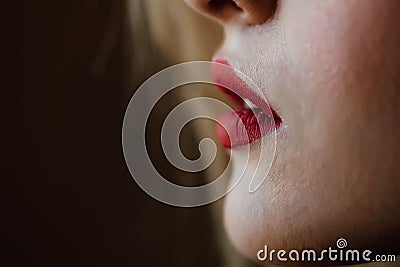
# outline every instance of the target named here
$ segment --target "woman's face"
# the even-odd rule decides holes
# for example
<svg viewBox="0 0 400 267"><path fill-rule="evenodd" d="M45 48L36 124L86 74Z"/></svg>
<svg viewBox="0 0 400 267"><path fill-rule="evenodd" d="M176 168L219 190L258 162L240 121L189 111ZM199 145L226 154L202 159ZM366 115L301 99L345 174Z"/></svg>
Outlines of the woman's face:
<svg viewBox="0 0 400 267"><path fill-rule="evenodd" d="M226 60L233 66L249 76L262 90L272 108L276 110L285 125L277 134L277 143L275 159L266 179L258 191L248 194L248 187L256 162L250 162L250 170L226 199L225 218L226 228L235 246L249 257L256 258L257 251L268 245L270 249L323 248L335 245L335 241L341 237L346 238L350 247L360 247L372 249L388 248L395 249L395 243L400 241L400 54L400 15L400 1L394 0L302 0L285 0L281 1L255 0L185 0L190 5L206 15L218 20L225 28L225 40L214 58ZM239 146L233 159L235 166L233 173L246 163L246 155L242 159ZM258 152L261 143L259 139L251 144L253 154Z"/></svg>

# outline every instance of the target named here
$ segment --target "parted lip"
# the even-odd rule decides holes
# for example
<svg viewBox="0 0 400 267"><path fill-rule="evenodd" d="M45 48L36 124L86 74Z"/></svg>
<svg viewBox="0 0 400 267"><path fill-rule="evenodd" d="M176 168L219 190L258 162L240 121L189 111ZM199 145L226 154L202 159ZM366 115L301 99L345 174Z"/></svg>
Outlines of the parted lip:
<svg viewBox="0 0 400 267"><path fill-rule="evenodd" d="M244 99L248 99L262 110L266 114L272 114L276 121L282 122L280 117L272 107L268 104L267 100L256 92L247 84L243 80L237 76L235 72L230 65L227 60L223 59L215 59L214 62L218 64L213 64L212 69L212 77L215 83L217 83L220 90L231 97L236 103L242 106L244 105ZM229 66L231 68L223 67L225 66Z"/></svg>
<svg viewBox="0 0 400 267"><path fill-rule="evenodd" d="M230 67L229 63L225 60L217 59L212 67L212 74L214 82L218 85L219 89L231 97L239 106L239 110L226 112L221 117L217 129L217 135L220 140L222 145L228 148L233 148L248 144L268 134L281 127L282 121L280 117L267 102L268 101L258 94L236 74L235 70Z"/></svg>

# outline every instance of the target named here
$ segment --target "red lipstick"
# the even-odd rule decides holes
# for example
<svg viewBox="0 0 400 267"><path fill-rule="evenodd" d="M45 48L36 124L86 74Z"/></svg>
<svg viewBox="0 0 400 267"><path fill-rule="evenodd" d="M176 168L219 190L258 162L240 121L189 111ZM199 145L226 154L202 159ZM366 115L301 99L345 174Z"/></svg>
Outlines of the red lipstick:
<svg viewBox="0 0 400 267"><path fill-rule="evenodd" d="M217 137L225 148L233 148L248 144L274 131L282 126L282 121L280 117L261 96L251 89L235 72L226 60L214 60L217 64L213 64L212 71L213 81L217 83L220 90L231 97L238 105L239 109L235 111L230 111L223 114L220 118L217 128ZM250 102L251 107L247 104Z"/></svg>

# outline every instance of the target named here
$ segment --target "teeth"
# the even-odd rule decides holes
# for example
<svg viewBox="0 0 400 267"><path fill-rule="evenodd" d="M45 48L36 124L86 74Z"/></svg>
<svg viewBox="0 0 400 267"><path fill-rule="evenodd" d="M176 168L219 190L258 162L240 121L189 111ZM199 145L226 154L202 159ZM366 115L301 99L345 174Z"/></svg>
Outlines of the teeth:
<svg viewBox="0 0 400 267"><path fill-rule="evenodd" d="M244 102L245 102L244 104L246 108L253 109L258 108L258 106L257 106L248 99L246 98L244 98Z"/></svg>

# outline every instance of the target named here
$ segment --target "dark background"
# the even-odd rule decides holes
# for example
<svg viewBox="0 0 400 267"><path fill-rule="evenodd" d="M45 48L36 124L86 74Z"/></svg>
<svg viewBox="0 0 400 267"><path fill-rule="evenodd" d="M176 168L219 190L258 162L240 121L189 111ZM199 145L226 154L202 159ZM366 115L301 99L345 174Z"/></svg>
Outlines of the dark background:
<svg viewBox="0 0 400 267"><path fill-rule="evenodd" d="M10 60L4 73L12 80L10 86L2 89L16 94L2 99L6 102L4 113L11 135L2 141L6 154L3 179L5 183L2 204L2 219L5 223L0 233L6 247L2 266L223 266L221 248L215 240L215 233L222 231L220 226L215 226L210 215L213 205L191 209L174 208L160 203L146 195L134 182L127 170L121 148L121 126L125 108L133 91L144 77L143 69L130 63L132 40L122 1L85 0L81 1L25 1L1 5L6 16L3 26L15 43L3 51ZM154 64L153 73L164 64Z"/></svg>

